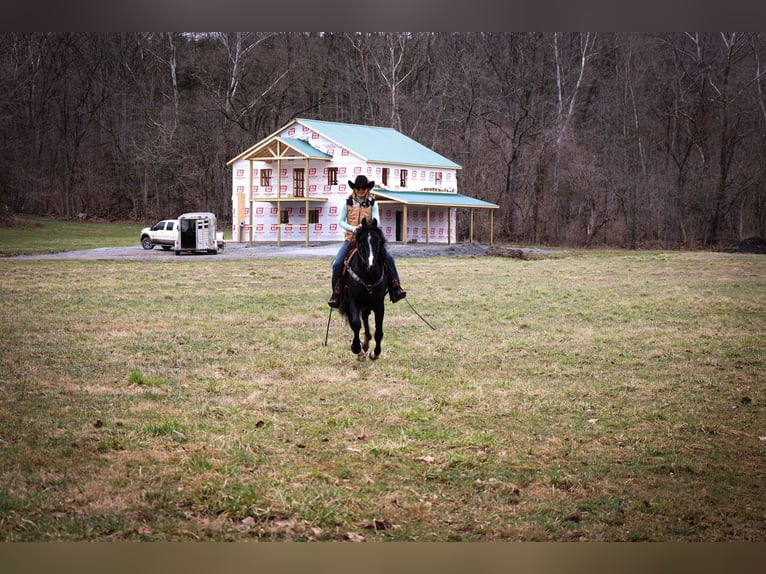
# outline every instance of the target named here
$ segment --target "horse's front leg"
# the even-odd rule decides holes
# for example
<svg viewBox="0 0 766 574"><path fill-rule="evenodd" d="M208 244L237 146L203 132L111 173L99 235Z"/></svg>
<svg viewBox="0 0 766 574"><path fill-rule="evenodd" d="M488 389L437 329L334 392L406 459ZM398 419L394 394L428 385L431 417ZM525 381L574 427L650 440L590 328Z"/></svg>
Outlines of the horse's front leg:
<svg viewBox="0 0 766 574"><path fill-rule="evenodd" d="M348 314L348 321L353 333L353 338L351 346L351 351L358 356L357 357L360 361L365 359L365 353L362 349L359 335L362 321L361 322L359 310L353 305Z"/></svg>
<svg viewBox="0 0 766 574"><path fill-rule="evenodd" d="M370 352L369 356L371 360L376 360L381 354L381 343L384 334L383 331L384 305L382 301L374 308L375 320L375 348Z"/></svg>
<svg viewBox="0 0 766 574"><path fill-rule="evenodd" d="M364 337L362 341L362 350L366 353L369 349L369 344L372 337L369 325L369 321L370 309L365 309L362 313L362 319L364 330Z"/></svg>

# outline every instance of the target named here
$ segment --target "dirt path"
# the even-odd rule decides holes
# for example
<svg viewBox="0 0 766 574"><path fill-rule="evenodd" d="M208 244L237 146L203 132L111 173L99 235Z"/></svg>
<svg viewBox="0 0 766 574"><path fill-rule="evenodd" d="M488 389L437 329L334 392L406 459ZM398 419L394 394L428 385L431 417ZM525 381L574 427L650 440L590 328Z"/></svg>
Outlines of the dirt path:
<svg viewBox="0 0 766 574"><path fill-rule="evenodd" d="M274 244L227 243L225 249L217 255L199 254L185 254L177 257L173 250L164 250L158 247L151 250L145 250L138 245L129 247L111 247L46 254L16 256L15 259L52 259L99 260L173 261L239 259L288 258L334 258L341 243L334 243L294 244L284 244L280 247ZM466 243L449 245L435 244L388 244L393 257L482 256L486 253L488 245Z"/></svg>

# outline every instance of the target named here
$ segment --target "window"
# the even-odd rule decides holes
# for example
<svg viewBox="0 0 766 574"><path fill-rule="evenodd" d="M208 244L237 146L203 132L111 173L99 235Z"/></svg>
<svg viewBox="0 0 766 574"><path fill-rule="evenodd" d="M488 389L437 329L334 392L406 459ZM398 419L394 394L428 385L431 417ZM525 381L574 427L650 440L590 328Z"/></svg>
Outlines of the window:
<svg viewBox="0 0 766 574"><path fill-rule="evenodd" d="M317 209L313 209L309 211L309 219L308 223L311 224L318 224L319 222L319 210Z"/></svg>
<svg viewBox="0 0 766 574"><path fill-rule="evenodd" d="M280 211L280 224L288 224L289 222L289 213L287 209L284 209Z"/></svg>
<svg viewBox="0 0 766 574"><path fill-rule="evenodd" d="M332 186L339 184L337 179L338 173L338 167L330 167L327 171L327 185Z"/></svg>
<svg viewBox="0 0 766 574"><path fill-rule="evenodd" d="M435 172L435 185L437 186L441 186L442 184L442 172Z"/></svg>
<svg viewBox="0 0 766 574"><path fill-rule="evenodd" d="M407 183L407 170L401 168L400 173L400 187L406 187Z"/></svg>
<svg viewBox="0 0 766 574"><path fill-rule="evenodd" d="M387 168L382 168L382 185L386 186L388 185L388 181L389 169Z"/></svg>
<svg viewBox="0 0 766 574"><path fill-rule="evenodd" d="M305 182L304 175L305 171L303 168L293 169L293 197L305 197Z"/></svg>
<svg viewBox="0 0 766 574"><path fill-rule="evenodd" d="M271 179L272 169L260 169L260 185L263 187L267 187L271 186Z"/></svg>

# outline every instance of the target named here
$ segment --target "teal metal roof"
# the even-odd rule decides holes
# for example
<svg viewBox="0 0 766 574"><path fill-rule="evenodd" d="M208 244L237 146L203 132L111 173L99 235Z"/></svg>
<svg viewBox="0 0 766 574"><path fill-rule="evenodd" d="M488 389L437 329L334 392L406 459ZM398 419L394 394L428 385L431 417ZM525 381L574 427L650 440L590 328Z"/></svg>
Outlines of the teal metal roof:
<svg viewBox="0 0 766 574"><path fill-rule="evenodd" d="M278 140L310 158L319 159L332 159L332 156L321 151L311 145L307 141L294 138L283 137L278 138Z"/></svg>
<svg viewBox="0 0 766 574"><path fill-rule="evenodd" d="M294 121L307 127L364 159L369 162L392 163L416 166L461 169L461 166L392 128L340 123L298 118Z"/></svg>
<svg viewBox="0 0 766 574"><path fill-rule="evenodd" d="M373 193L376 198L392 200L407 205L414 205L465 208L475 208L496 209L500 207L495 204L463 195L454 193L444 193L422 192L409 191L405 192L394 192L386 190L373 189Z"/></svg>

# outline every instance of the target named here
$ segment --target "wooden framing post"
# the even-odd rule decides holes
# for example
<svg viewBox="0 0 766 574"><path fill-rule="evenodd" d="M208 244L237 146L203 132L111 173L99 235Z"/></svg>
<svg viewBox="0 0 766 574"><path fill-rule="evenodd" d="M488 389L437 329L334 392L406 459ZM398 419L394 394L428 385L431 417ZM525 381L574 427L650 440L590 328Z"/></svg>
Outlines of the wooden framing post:
<svg viewBox="0 0 766 574"><path fill-rule="evenodd" d="M407 243L407 225L408 211L407 206L408 205L404 204L403 211L403 230L402 243L405 244Z"/></svg>
<svg viewBox="0 0 766 574"><path fill-rule="evenodd" d="M277 201L277 246L281 248L281 179L281 158L277 157L277 186L278 190ZM280 152L279 147L279 142L277 142L278 146L278 156Z"/></svg>
<svg viewBox="0 0 766 574"><path fill-rule="evenodd" d="M309 160L310 159L306 158L305 166L304 185L305 207L306 230L305 244L307 248L309 245L309 239L310 235L309 228L310 213L309 212L310 204L309 199L310 179L309 164Z"/></svg>
<svg viewBox="0 0 766 574"><path fill-rule="evenodd" d="M249 243L252 248L253 242L254 214L254 207L252 193L253 186L252 181L253 160L248 160L249 171L248 176L248 188L246 191L246 204L249 210Z"/></svg>

